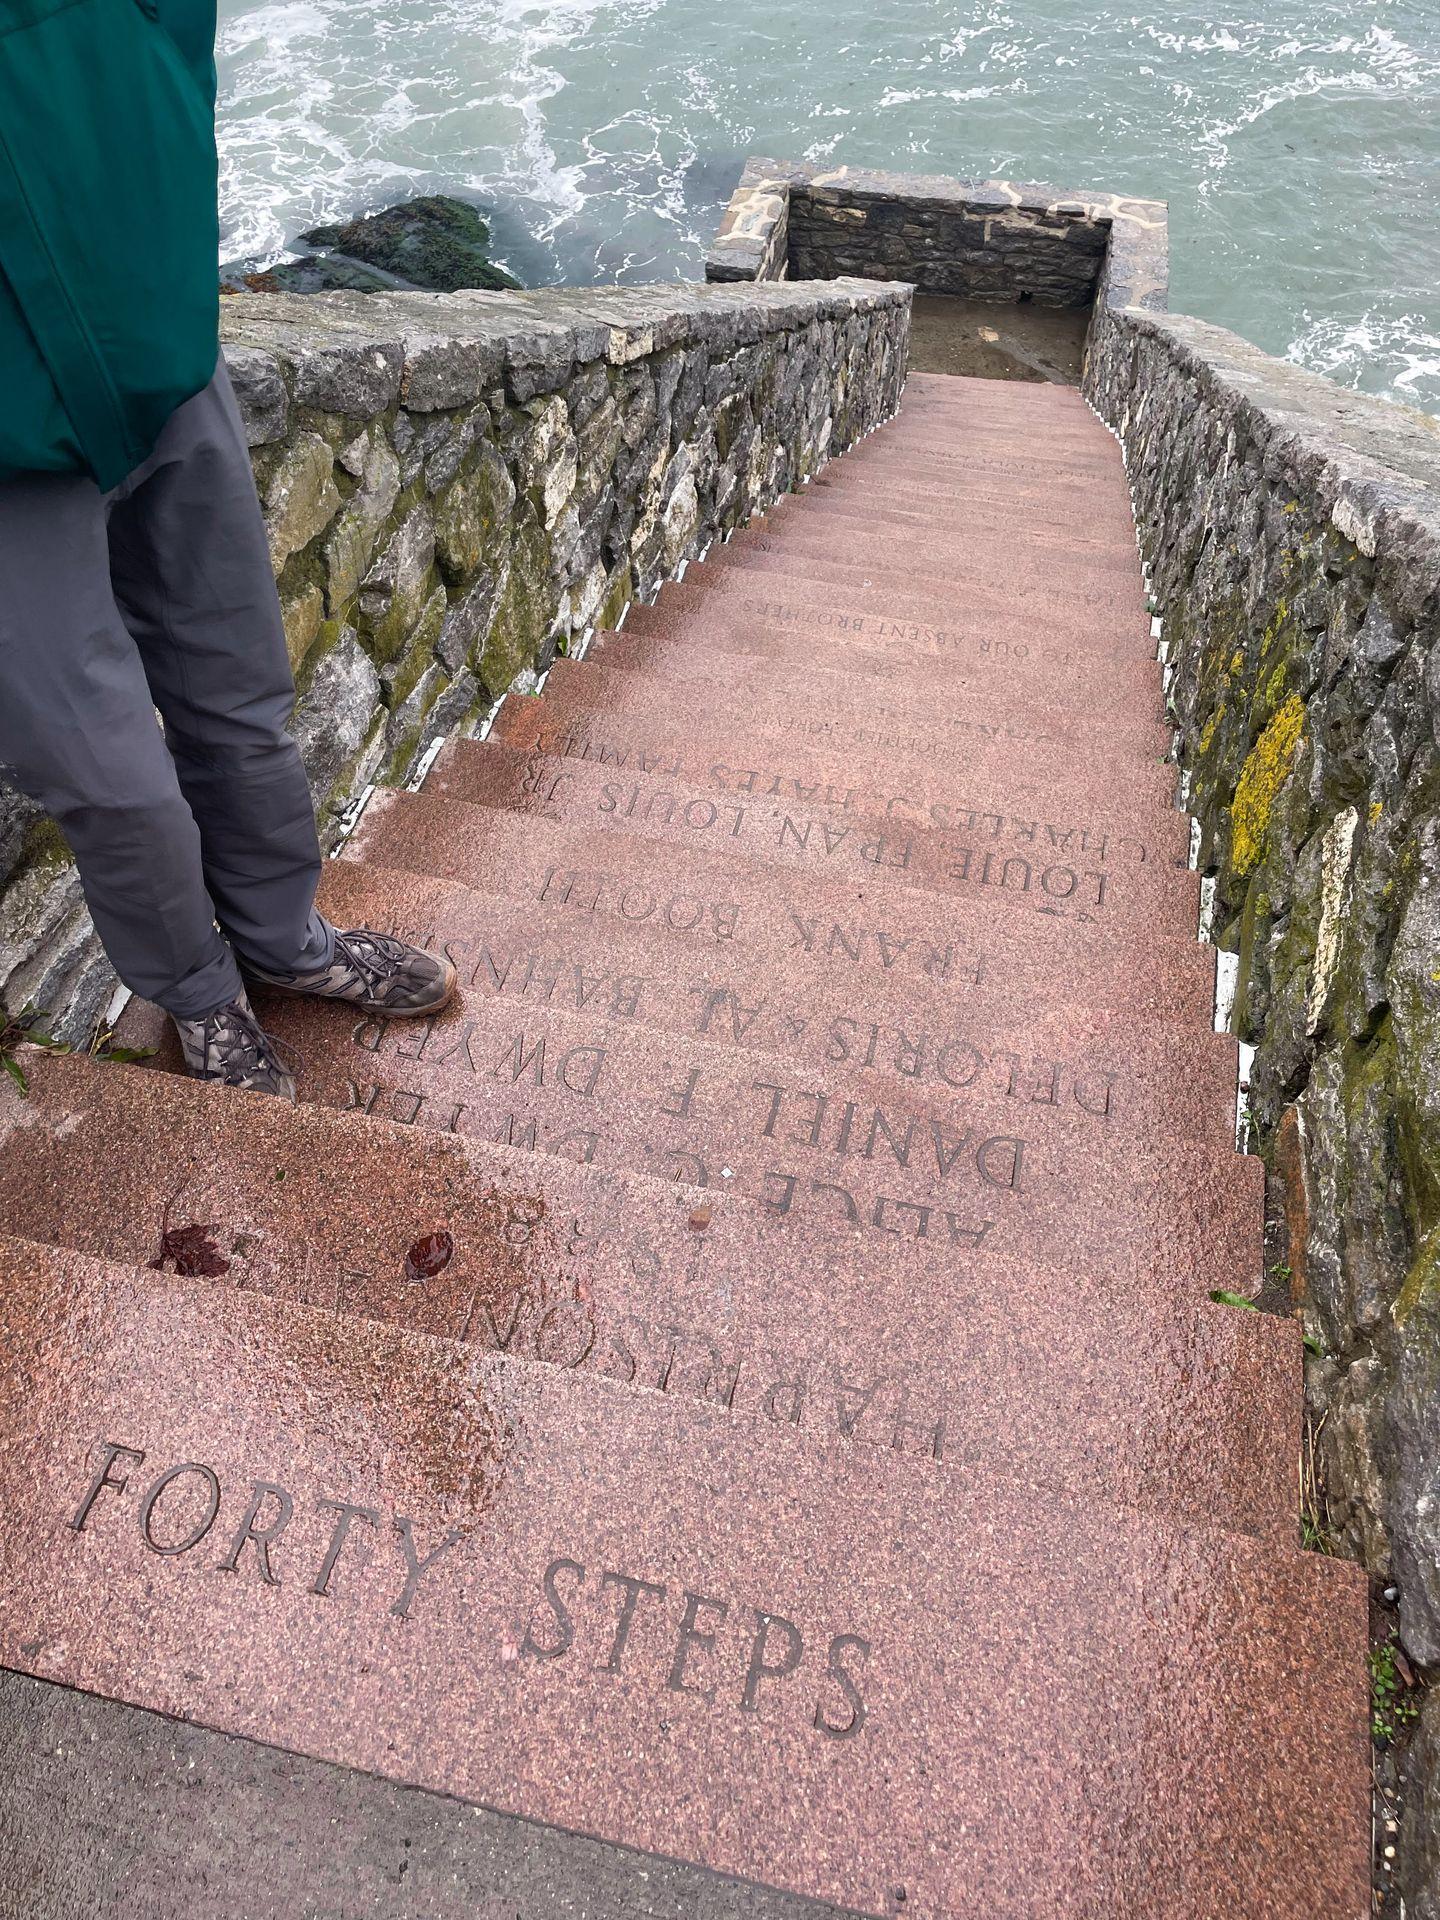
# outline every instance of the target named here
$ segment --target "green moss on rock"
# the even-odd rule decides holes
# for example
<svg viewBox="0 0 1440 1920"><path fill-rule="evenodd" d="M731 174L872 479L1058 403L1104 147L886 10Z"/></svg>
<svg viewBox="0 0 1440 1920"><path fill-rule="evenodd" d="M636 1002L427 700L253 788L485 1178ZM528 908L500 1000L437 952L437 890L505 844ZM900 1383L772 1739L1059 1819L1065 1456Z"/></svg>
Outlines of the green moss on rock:
<svg viewBox="0 0 1440 1920"><path fill-rule="evenodd" d="M549 577L549 543L543 531L532 524L517 529L512 546L510 564L478 659L483 685L495 698L508 689L520 672L533 667L543 642L548 638L556 618L557 602Z"/></svg>

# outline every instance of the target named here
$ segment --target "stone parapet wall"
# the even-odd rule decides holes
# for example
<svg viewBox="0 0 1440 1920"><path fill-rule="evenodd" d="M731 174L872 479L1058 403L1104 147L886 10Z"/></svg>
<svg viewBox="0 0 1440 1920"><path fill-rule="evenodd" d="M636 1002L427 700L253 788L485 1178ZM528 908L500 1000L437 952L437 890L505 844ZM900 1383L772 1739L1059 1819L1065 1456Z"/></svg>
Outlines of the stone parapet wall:
<svg viewBox="0 0 1440 1920"><path fill-rule="evenodd" d="M906 281L922 291L998 303L1032 300L1040 305L1085 307L1097 303L1164 309L1168 282L1167 218L1164 203L992 181L973 181L842 168L828 169L754 157L748 160L705 263L709 280L824 279L842 275Z"/></svg>
<svg viewBox="0 0 1440 1920"><path fill-rule="evenodd" d="M910 288L837 282L819 286L670 287L525 293L250 295L223 302L224 350L247 425L300 697L295 724L327 844L339 838L347 810L371 781L404 782L434 740L464 728L592 625L614 622L630 597L648 594L717 535L747 520L894 412L905 373ZM66 1038L83 1039L114 990L59 834L29 802L0 789L0 1000L14 1012L33 1003Z"/></svg>
<svg viewBox="0 0 1440 1920"><path fill-rule="evenodd" d="M1440 1663L1440 427L1433 418L1343 390L1201 321L1117 311L1096 317L1088 350L1088 394L1122 440L1163 631L1188 806L1201 822L1200 869L1214 879L1214 937L1237 958L1233 1029L1255 1047L1252 1121L1289 1229L1289 1281L1313 1341L1307 1384L1332 1529L1343 1547L1399 1588L1400 1632L1413 1660Z"/></svg>

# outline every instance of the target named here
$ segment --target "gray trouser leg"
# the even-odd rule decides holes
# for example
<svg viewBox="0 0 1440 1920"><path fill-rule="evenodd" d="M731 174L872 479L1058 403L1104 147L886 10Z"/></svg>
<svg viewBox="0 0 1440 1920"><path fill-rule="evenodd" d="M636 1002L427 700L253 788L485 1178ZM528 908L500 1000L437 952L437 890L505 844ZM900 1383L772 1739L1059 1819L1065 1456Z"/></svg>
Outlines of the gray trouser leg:
<svg viewBox="0 0 1440 1920"><path fill-rule="evenodd" d="M294 692L264 532L242 431L223 367L210 387L175 411L151 457L109 496L84 477L37 475L0 485L0 765L56 818L75 855L91 914L116 970L131 989L182 1017L203 1015L234 997L240 983L235 952L268 972L323 966L331 955L332 932L313 907L320 855L307 785L288 727Z"/></svg>

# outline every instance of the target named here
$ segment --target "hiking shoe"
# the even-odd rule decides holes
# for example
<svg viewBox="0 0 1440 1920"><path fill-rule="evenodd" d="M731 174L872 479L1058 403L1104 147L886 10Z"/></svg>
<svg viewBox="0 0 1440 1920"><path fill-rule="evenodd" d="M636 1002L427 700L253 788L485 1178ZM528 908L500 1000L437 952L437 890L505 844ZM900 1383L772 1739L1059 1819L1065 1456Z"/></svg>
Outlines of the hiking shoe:
<svg viewBox="0 0 1440 1920"><path fill-rule="evenodd" d="M334 958L328 967L313 972L263 973L248 967L251 978L282 991L343 1001L366 1012L390 1018L426 1016L439 1012L450 1000L456 988L456 969L447 961L390 936L362 928L336 932Z"/></svg>
<svg viewBox="0 0 1440 1920"><path fill-rule="evenodd" d="M293 1077L281 1060L275 1045L259 1024L243 989L235 999L201 1019L184 1019L173 1015L189 1076L279 1096L295 1104L297 1091Z"/></svg>

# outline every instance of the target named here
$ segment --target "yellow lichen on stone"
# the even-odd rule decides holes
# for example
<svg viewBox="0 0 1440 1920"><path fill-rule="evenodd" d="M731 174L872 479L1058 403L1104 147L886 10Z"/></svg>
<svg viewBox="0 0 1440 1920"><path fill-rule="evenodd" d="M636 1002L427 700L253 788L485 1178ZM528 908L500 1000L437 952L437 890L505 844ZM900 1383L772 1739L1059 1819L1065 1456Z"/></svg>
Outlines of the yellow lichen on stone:
<svg viewBox="0 0 1440 1920"><path fill-rule="evenodd" d="M1271 808L1292 767L1296 750L1304 731L1305 707L1299 696L1291 696L1269 721L1242 768L1231 809L1232 833L1232 865L1239 876L1251 871L1262 855Z"/></svg>
<svg viewBox="0 0 1440 1920"><path fill-rule="evenodd" d="M1373 828L1380 820L1384 811L1383 801L1378 798L1371 802L1368 811L1368 825Z"/></svg>

